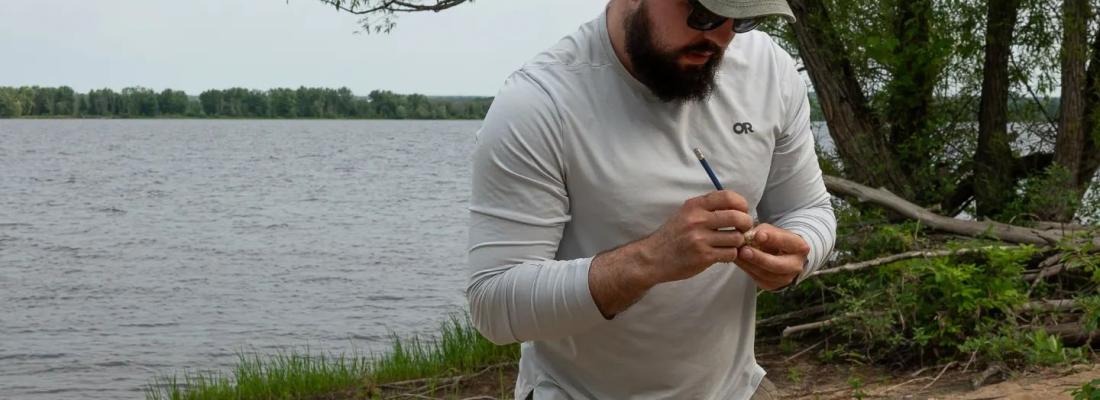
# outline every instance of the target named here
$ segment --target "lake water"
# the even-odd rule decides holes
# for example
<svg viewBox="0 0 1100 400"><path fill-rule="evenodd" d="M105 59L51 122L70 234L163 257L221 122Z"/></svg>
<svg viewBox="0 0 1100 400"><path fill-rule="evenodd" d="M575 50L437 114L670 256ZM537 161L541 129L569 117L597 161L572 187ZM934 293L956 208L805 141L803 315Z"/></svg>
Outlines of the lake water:
<svg viewBox="0 0 1100 400"><path fill-rule="evenodd" d="M337 352L353 349L383 350L390 334L432 333L449 313L462 310L469 170L468 163L479 121L233 121L167 120L0 120L0 399L143 398L142 389L153 376L188 369L216 369L234 366L238 350L272 353L290 345Z"/></svg>

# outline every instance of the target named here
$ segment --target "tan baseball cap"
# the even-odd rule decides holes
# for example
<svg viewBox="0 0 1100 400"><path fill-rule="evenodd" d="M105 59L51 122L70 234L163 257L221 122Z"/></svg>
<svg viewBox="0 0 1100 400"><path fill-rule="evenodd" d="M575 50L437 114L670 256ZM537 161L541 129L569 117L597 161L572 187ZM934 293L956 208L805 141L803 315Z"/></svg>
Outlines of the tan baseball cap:
<svg viewBox="0 0 1100 400"><path fill-rule="evenodd" d="M698 0L702 5L712 12L716 14L731 18L744 18L773 15L778 15L783 17L791 22L795 22L795 18L786 0Z"/></svg>

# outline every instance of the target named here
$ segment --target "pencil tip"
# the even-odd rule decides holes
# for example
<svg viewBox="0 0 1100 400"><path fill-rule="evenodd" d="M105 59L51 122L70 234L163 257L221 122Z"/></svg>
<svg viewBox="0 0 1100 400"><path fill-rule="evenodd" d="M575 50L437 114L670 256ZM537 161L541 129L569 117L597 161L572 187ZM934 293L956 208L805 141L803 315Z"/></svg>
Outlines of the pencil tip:
<svg viewBox="0 0 1100 400"><path fill-rule="evenodd" d="M696 156L699 160L703 160L704 158L703 154L700 149L696 148L694 148L693 151Z"/></svg>

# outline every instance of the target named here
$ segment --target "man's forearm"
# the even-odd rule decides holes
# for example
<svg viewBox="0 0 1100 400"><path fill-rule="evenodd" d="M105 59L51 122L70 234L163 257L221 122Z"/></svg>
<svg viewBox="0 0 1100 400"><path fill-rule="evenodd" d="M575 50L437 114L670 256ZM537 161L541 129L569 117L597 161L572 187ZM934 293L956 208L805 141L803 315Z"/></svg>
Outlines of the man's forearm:
<svg viewBox="0 0 1100 400"><path fill-rule="evenodd" d="M599 254L593 258L589 270L589 287L594 301L603 316L607 319L611 319L616 315L628 308L636 302L655 284L644 272L643 264L650 263L643 240L639 240Z"/></svg>

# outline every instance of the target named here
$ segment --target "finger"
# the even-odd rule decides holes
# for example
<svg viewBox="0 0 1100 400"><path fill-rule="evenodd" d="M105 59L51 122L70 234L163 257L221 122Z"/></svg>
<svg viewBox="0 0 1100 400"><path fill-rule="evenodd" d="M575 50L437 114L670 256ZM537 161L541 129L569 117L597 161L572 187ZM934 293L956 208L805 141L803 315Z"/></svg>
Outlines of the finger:
<svg viewBox="0 0 1100 400"><path fill-rule="evenodd" d="M718 210L710 213L710 219L707 224L709 228L714 229L733 227L742 232L745 232L752 228L753 221L751 216L741 211L733 210Z"/></svg>
<svg viewBox="0 0 1100 400"><path fill-rule="evenodd" d="M755 268L746 268L742 266L741 269L753 279L757 286L766 290L773 290L783 286L790 280L789 278L772 275Z"/></svg>
<svg viewBox="0 0 1100 400"><path fill-rule="evenodd" d="M737 247L719 247L713 249L713 258L715 263L731 263L735 262L738 258L740 251Z"/></svg>
<svg viewBox="0 0 1100 400"><path fill-rule="evenodd" d="M782 255L773 255L756 248L746 246L742 248L738 260L772 273L786 275L801 273L805 262L805 256L792 254Z"/></svg>
<svg viewBox="0 0 1100 400"><path fill-rule="evenodd" d="M723 231L720 230L708 232L706 235L707 242L710 246L715 248L728 247L738 248L744 245L745 241L744 235L738 231Z"/></svg>
<svg viewBox="0 0 1100 400"><path fill-rule="evenodd" d="M786 230L766 224L761 224L755 228L756 232L752 237L752 245L768 253L777 254L788 254L805 255L809 253L810 249L805 240L798 235Z"/></svg>
<svg viewBox="0 0 1100 400"><path fill-rule="evenodd" d="M735 263L743 270L750 274L755 280L769 282L782 280L785 275L773 272L762 268L743 259L738 259Z"/></svg>
<svg viewBox="0 0 1100 400"><path fill-rule="evenodd" d="M738 193L726 190L712 192L703 196L702 207L708 211L723 210L737 210L743 212L748 212L748 204L746 199Z"/></svg>

